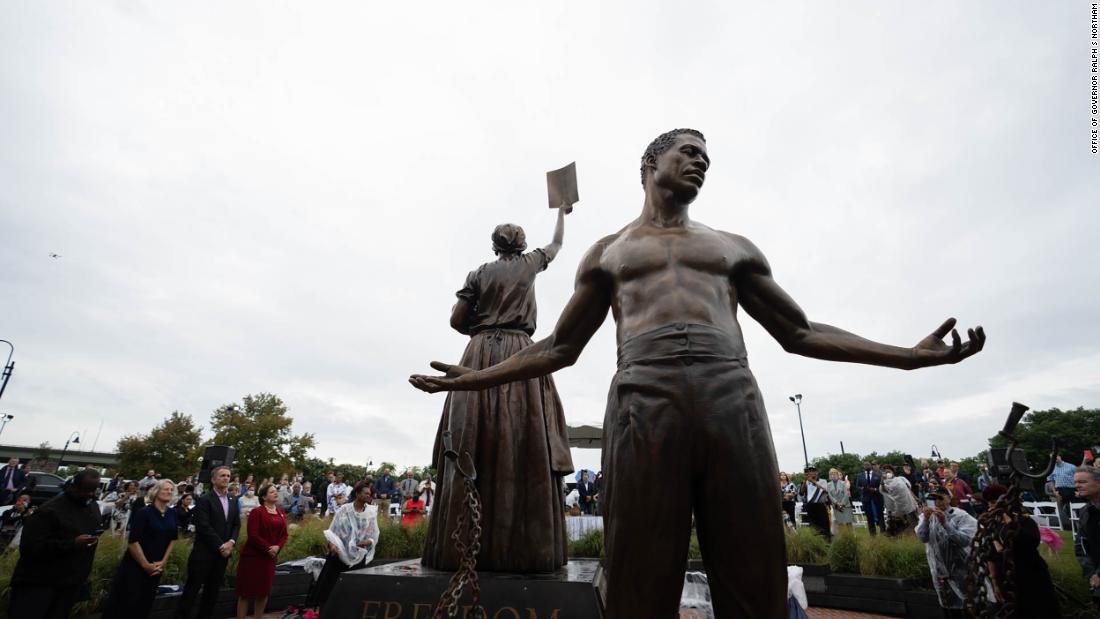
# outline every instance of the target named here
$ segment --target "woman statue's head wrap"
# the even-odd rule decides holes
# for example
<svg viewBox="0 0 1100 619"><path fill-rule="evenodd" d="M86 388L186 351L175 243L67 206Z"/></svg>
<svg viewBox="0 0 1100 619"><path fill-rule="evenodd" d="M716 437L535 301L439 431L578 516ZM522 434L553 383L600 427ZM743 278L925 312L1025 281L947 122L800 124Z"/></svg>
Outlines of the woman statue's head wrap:
<svg viewBox="0 0 1100 619"><path fill-rule="evenodd" d="M497 225L492 234L493 250L497 255L506 254L521 254L527 247L524 230L520 226L509 223Z"/></svg>

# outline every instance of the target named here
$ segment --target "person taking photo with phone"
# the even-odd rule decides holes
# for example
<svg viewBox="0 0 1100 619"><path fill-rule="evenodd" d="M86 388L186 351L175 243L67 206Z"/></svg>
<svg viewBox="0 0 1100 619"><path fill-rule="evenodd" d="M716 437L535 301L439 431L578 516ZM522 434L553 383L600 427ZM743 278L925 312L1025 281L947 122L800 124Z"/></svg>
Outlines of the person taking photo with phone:
<svg viewBox="0 0 1100 619"><path fill-rule="evenodd" d="M67 482L62 493L43 504L34 515L25 519L20 546L20 555L11 578L11 594L8 617L24 619L67 619L73 604L88 597L88 581L99 536L103 532L100 528L100 509L94 498L100 482L100 474L95 470L83 469Z"/></svg>
<svg viewBox="0 0 1100 619"><path fill-rule="evenodd" d="M966 579L968 574L967 560L971 542L977 532L978 524L976 519L964 511L950 505L951 491L937 484L928 494L927 504L920 515L916 530L917 537L925 545L926 555L937 596L945 617L966 617L964 609L967 591Z"/></svg>

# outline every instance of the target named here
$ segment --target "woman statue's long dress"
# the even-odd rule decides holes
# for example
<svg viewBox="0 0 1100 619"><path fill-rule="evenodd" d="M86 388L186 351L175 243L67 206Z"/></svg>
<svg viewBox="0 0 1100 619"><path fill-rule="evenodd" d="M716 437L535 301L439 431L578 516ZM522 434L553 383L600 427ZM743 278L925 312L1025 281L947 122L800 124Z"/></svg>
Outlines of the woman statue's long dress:
<svg viewBox="0 0 1100 619"><path fill-rule="evenodd" d="M457 570L460 561L451 538L465 499L463 480L443 454L442 432L451 427L455 452L470 452L477 471L476 485L482 502L481 547L477 563L478 570L518 572L545 572L555 570L567 562L561 477L573 471L563 410L551 376L481 390L449 393L434 447L433 464L439 474L437 500L430 518L422 564L438 569ZM560 212L554 241L548 247L527 253L522 229L509 223L497 227L492 236L498 260L483 265L468 275L453 313L452 326L471 336L460 365L474 369L487 368L531 345L536 322L535 275L544 270L560 248L564 212Z"/></svg>

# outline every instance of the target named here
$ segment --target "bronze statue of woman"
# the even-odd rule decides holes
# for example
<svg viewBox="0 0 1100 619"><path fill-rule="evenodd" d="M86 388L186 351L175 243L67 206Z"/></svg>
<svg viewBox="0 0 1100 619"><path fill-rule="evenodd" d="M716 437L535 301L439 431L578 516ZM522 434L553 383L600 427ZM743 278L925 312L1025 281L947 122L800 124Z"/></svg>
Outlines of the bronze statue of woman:
<svg viewBox="0 0 1100 619"><path fill-rule="evenodd" d="M422 564L433 568L457 571L460 559L450 538L465 502L464 486L452 463L444 459L442 433L450 428L457 453L470 452L477 474L476 485L482 501L482 535L477 570L523 572L552 572L567 562L567 539L565 534L561 477L573 471L562 405L550 375L503 384L481 391L452 392L446 400L433 454L433 465L439 472L437 500L431 514ZM535 277L556 257L563 241L564 217L571 207L562 207L559 212L553 240L548 246L525 253L527 246L523 229L515 224L499 224L491 235L497 260L482 265L468 275L452 311L451 327L471 336L460 365L473 369L489 368L531 345L536 326Z"/></svg>

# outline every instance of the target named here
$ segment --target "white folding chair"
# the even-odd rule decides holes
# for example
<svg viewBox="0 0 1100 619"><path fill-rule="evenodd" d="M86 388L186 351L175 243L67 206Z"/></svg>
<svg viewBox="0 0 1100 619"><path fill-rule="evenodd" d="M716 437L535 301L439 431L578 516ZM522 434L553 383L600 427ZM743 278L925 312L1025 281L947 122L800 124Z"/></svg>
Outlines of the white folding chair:
<svg viewBox="0 0 1100 619"><path fill-rule="evenodd" d="M1039 524L1053 530L1062 530L1062 526L1057 503L1053 502L1036 502L1030 504L1033 508L1033 516Z"/></svg>
<svg viewBox="0 0 1100 619"><path fill-rule="evenodd" d="M806 526L812 525L809 519L808 514L804 509L804 503L798 502L795 507L796 513L799 522L798 527Z"/></svg>
<svg viewBox="0 0 1100 619"><path fill-rule="evenodd" d="M1072 533L1076 536L1078 530L1079 520L1078 511L1087 504L1085 503L1070 503L1071 523Z"/></svg>
<svg viewBox="0 0 1100 619"><path fill-rule="evenodd" d="M853 517L853 525L859 527L866 527L867 523L866 516L863 510L862 502L858 501L852 501Z"/></svg>

